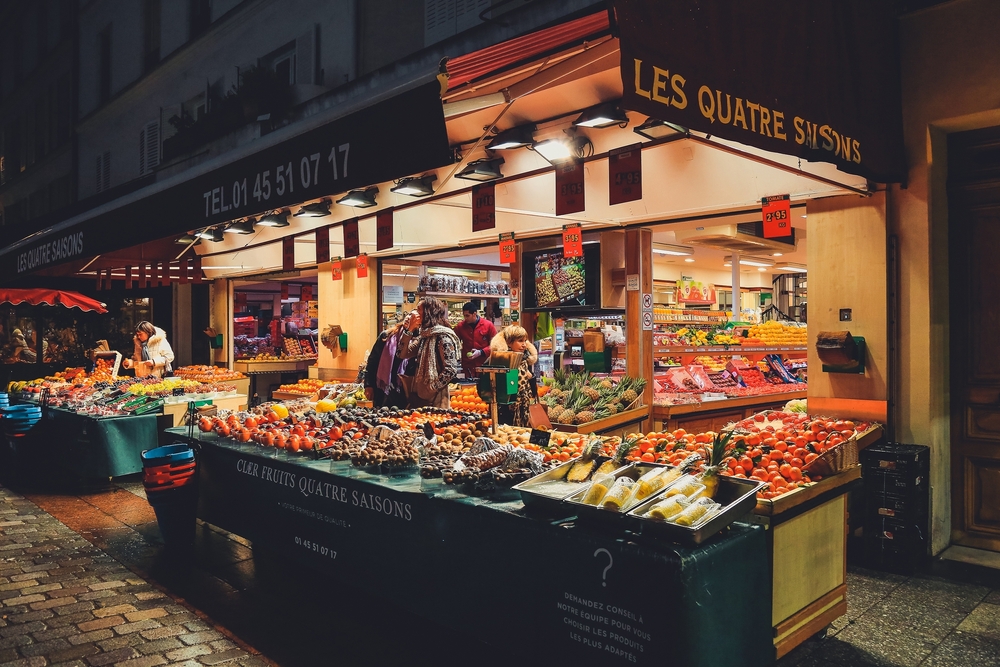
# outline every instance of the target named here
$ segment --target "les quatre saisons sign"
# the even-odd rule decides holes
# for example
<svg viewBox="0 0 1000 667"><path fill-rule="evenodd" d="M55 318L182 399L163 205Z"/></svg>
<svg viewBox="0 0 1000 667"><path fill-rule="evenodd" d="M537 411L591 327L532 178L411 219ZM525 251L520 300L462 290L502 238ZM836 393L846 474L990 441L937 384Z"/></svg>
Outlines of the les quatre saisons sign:
<svg viewBox="0 0 1000 667"><path fill-rule="evenodd" d="M449 163L451 158L440 97L440 85L436 80L271 146L203 174L59 230L55 229L0 255L0 279L9 278L65 261L112 251L199 228L286 207L294 207L306 201L433 169ZM419 128L400 144L399 127ZM4 261L12 255L16 261Z"/></svg>
<svg viewBox="0 0 1000 667"><path fill-rule="evenodd" d="M624 107L683 127L771 151L834 164L840 169L879 182L901 182L905 176L896 27L890 4L856 0L744 0L740 2L717 2L713 0L612 0L620 38Z"/></svg>

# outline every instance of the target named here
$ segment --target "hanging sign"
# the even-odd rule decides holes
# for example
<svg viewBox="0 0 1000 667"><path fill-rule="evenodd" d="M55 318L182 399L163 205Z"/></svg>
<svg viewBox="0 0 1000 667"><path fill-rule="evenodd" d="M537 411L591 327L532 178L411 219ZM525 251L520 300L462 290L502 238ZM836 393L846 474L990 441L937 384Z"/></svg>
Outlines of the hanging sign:
<svg viewBox="0 0 1000 667"><path fill-rule="evenodd" d="M322 227L317 229L315 233L316 253L316 260L317 264L325 263L330 261L329 227Z"/></svg>
<svg viewBox="0 0 1000 667"><path fill-rule="evenodd" d="M584 178L585 172L583 162L572 160L565 164L555 167L555 187L556 215L558 216L581 212L585 210L585 195Z"/></svg>
<svg viewBox="0 0 1000 667"><path fill-rule="evenodd" d="M499 247L500 263L510 264L516 261L516 243L514 239L514 232L499 235Z"/></svg>
<svg viewBox="0 0 1000 667"><path fill-rule="evenodd" d="M344 222L343 226L344 244L344 257L355 257L360 254L360 246L358 228L358 220L355 218Z"/></svg>
<svg viewBox="0 0 1000 667"><path fill-rule="evenodd" d="M282 238L282 271L289 271L294 270L294 237L289 236Z"/></svg>
<svg viewBox="0 0 1000 667"><path fill-rule="evenodd" d="M356 265L358 278L368 278L368 256L365 254L361 254L357 256Z"/></svg>
<svg viewBox="0 0 1000 667"><path fill-rule="evenodd" d="M377 251L382 251L391 249L394 244L394 232L393 209L389 208L378 213L376 219L376 233Z"/></svg>
<svg viewBox="0 0 1000 667"><path fill-rule="evenodd" d="M289 300L289 287L287 283L282 283L280 289L280 297L282 301Z"/></svg>
<svg viewBox="0 0 1000 667"><path fill-rule="evenodd" d="M641 144L634 144L609 151L609 204L613 205L642 199L642 185Z"/></svg>
<svg viewBox="0 0 1000 667"><path fill-rule="evenodd" d="M301 287L300 298L300 302L308 302L313 300L312 285L304 285Z"/></svg>
<svg viewBox="0 0 1000 667"><path fill-rule="evenodd" d="M762 201L763 232L765 238L774 238L791 236L790 194L764 197Z"/></svg>
<svg viewBox="0 0 1000 667"><path fill-rule="evenodd" d="M342 263L339 257L331 263L331 272L332 280L337 281L342 280Z"/></svg>
<svg viewBox="0 0 1000 667"><path fill-rule="evenodd" d="M680 303L703 304L710 304L716 302L716 294L714 285L703 283L700 281L682 279L677 282L677 301Z"/></svg>
<svg viewBox="0 0 1000 667"><path fill-rule="evenodd" d="M383 285L383 304L402 304L404 301L403 285Z"/></svg>
<svg viewBox="0 0 1000 667"><path fill-rule="evenodd" d="M579 257L583 257L582 240L582 227L578 224L564 227L563 232L563 254L565 258Z"/></svg>
<svg viewBox="0 0 1000 667"><path fill-rule="evenodd" d="M472 231L476 232L496 228L495 192L495 184L490 183L472 186Z"/></svg>

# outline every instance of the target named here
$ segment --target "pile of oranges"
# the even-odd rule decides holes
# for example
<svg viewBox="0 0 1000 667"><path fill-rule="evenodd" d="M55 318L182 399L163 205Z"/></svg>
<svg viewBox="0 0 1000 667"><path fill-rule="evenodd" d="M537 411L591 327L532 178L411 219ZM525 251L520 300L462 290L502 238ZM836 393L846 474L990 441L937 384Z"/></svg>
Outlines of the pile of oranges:
<svg viewBox="0 0 1000 667"><path fill-rule="evenodd" d="M475 386L463 386L456 390L452 390L450 396L451 408L455 410L487 413L490 407L483 401L479 397Z"/></svg>
<svg viewBox="0 0 1000 667"><path fill-rule="evenodd" d="M315 394L325 385L325 381L312 378L304 378L293 384L284 384L279 387L278 391L286 393L308 396Z"/></svg>

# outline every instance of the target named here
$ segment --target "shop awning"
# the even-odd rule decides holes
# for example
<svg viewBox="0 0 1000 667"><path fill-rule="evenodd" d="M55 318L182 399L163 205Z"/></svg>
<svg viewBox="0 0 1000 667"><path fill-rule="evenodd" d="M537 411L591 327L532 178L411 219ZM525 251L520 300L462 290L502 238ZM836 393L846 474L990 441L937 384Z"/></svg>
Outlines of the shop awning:
<svg viewBox="0 0 1000 667"><path fill-rule="evenodd" d="M32 305L62 306L68 308L76 308L86 312L106 313L105 304L75 292L51 290L47 289L6 289L0 288L0 303L6 303L14 305L19 305L25 303Z"/></svg>
<svg viewBox="0 0 1000 667"><path fill-rule="evenodd" d="M880 182L902 182L905 178L897 33L893 3L858 0L754 0L736 3L695 0L612 0L620 41L625 108L694 130L770 151L835 164L839 170Z"/></svg>
<svg viewBox="0 0 1000 667"><path fill-rule="evenodd" d="M400 85L377 87L377 80L328 112L279 130L206 163L58 223L0 249L0 281L8 281L45 267L130 247L156 239L286 207L440 167L452 161L441 102L441 85L434 72L412 77Z"/></svg>

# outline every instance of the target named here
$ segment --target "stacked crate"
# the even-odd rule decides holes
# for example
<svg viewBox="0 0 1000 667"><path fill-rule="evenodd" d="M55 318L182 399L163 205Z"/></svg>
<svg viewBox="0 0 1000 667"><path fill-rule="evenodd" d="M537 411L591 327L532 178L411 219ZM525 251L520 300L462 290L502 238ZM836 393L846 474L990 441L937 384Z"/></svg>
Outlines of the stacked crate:
<svg viewBox="0 0 1000 667"><path fill-rule="evenodd" d="M888 443L869 447L861 452L861 458L865 500L864 541L865 559L868 565L875 568L909 573L914 571L926 557L928 546L929 476L929 448L925 446Z"/></svg>

